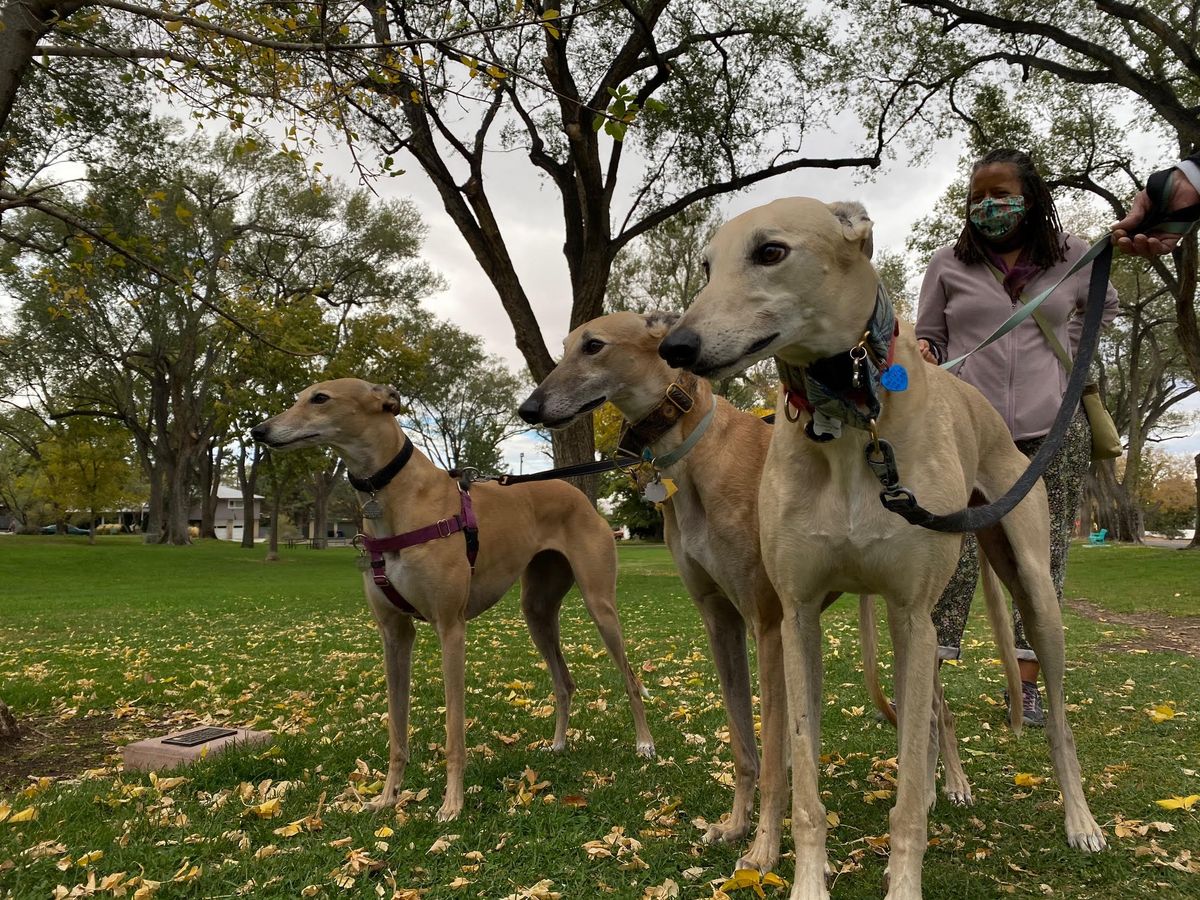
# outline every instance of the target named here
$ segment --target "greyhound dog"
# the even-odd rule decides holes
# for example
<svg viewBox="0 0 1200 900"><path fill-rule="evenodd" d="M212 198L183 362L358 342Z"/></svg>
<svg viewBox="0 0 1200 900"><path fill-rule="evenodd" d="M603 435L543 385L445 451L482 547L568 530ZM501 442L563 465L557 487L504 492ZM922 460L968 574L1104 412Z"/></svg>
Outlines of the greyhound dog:
<svg viewBox="0 0 1200 900"><path fill-rule="evenodd" d="M315 384L302 391L291 408L251 429L255 439L279 450L329 445L342 454L351 472L366 473L371 495L364 508L366 526L376 539L409 532L436 522L432 539L399 552L380 553L383 587L364 571L365 594L383 642L388 702L389 766L384 788L368 809L386 808L396 804L409 755L409 707L411 660L416 616L432 624L441 643L446 713L447 787L437 820L453 820L461 811L464 798L465 736L464 688L466 622L491 608L519 578L522 610L533 639L553 678L556 705L555 750L565 749L573 683L562 654L559 636L559 615L564 594L577 582L589 613L625 683L634 717L638 755L653 757L654 746L645 718L641 683L628 663L615 603L616 553L612 531L580 490L557 480L503 486L488 482L472 484L465 498L458 483L414 448L395 419L403 403L395 389L347 377ZM465 541L451 525L458 509L471 509L478 522L478 557L469 562ZM388 598L398 590L406 609ZM394 476L381 486L381 472Z"/></svg>
<svg viewBox="0 0 1200 900"><path fill-rule="evenodd" d="M786 701L780 633L781 606L761 564L758 542L757 484L770 438L771 426L715 396L707 382L691 379L684 413L647 444L660 459L702 428L702 436L684 457L664 470L679 488L664 506L666 541L687 590L697 606L707 634L728 718L735 769L732 812L708 828L704 841L741 842L750 830L759 768L746 640L747 624L753 631L758 649L762 711L762 806L756 839L737 867L769 871L778 860L782 819L786 803ZM660 405L674 403L669 393L685 380L657 355L658 344L678 316L662 313L643 316L625 311L595 319L574 330L565 340L563 359L520 407L520 415L530 423L562 428L608 399L630 423L644 422Z"/></svg>
<svg viewBox="0 0 1200 900"><path fill-rule="evenodd" d="M784 607L782 637L792 741L793 823L796 863L791 900L826 898L826 815L818 788L822 678L820 612L828 598L842 592L884 594L895 654L898 707L899 777L890 830L889 900L919 899L936 747L930 739L937 639L929 613L956 565L962 537L912 526L880 504L880 483L863 456L889 445L906 486L929 508L948 511L1002 495L1029 462L1016 448L1001 418L978 391L938 367L923 364L909 324L895 324L870 260L872 223L861 206L792 197L750 211L723 225L705 251L706 286L659 347L668 364L717 378L774 355L784 378L777 407L789 415L775 426L760 484L759 505L764 565ZM1040 483L997 525L979 532L980 545L1017 604L1045 675L1050 711L1046 730L1065 811L1068 843L1084 851L1099 851L1106 843L1086 803L1072 734L1066 720L1063 686L1065 655L1061 616L1049 570L1049 516L1044 485ZM876 408L861 409L866 390L874 392ZM876 372L908 376L876 383Z"/></svg>

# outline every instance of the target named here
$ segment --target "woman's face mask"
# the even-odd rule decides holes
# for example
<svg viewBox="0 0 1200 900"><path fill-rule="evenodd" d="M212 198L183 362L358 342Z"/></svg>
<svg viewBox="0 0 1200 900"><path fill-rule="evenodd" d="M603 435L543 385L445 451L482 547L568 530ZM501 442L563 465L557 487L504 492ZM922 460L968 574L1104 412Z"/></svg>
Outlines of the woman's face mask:
<svg viewBox="0 0 1200 900"><path fill-rule="evenodd" d="M987 198L977 203L969 204L969 219L988 240L998 240L1010 235L1020 224L1026 215L1025 200L1021 194L998 199Z"/></svg>

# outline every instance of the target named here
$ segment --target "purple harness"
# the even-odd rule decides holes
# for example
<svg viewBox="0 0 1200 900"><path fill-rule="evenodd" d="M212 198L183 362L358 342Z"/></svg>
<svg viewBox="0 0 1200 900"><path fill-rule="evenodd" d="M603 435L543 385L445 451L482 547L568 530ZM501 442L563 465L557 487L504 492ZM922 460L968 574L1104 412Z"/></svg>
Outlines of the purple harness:
<svg viewBox="0 0 1200 900"><path fill-rule="evenodd" d="M425 621L424 617L405 599L390 581L386 573L384 553L394 552L449 536L460 531L464 532L468 562L473 574L478 551L478 526L468 488L459 483L461 510L459 514L402 534L379 538L360 533L353 540L368 555L373 581L389 601L403 613ZM401 462L383 478L357 479L351 476L351 480L359 490L369 489L360 485L370 484L370 489L378 489L384 486L403 465L411 454L411 444L407 441L398 458Z"/></svg>

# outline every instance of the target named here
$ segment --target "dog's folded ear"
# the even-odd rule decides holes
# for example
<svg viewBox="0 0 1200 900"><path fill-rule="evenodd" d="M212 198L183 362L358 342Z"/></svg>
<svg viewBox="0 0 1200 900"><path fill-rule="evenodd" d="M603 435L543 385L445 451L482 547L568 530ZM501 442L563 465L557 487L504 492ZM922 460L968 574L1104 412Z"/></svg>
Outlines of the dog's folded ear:
<svg viewBox="0 0 1200 900"><path fill-rule="evenodd" d="M651 337L659 339L663 338L681 317L681 313L670 311L652 311L645 314L644 318Z"/></svg>
<svg viewBox="0 0 1200 900"><path fill-rule="evenodd" d="M402 411L403 405L402 397L393 386L375 384L372 388L372 393L378 397L381 403L381 411L389 413L393 415L397 415Z"/></svg>
<svg viewBox="0 0 1200 900"><path fill-rule="evenodd" d="M848 240L858 243L865 256L869 259L873 256L873 239L872 234L873 224L864 206L860 203L852 201L840 201L829 204L829 208L841 224L844 237Z"/></svg>

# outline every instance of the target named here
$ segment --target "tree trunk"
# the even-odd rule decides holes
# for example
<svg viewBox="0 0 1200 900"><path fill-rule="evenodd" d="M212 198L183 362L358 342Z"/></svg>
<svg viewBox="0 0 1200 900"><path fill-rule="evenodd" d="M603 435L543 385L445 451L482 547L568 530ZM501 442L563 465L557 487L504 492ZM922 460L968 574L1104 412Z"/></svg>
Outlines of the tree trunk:
<svg viewBox="0 0 1200 900"><path fill-rule="evenodd" d="M98 516L97 511L93 508L90 512L90 518L88 536L90 545L94 545L96 542L96 523Z"/></svg>
<svg viewBox="0 0 1200 900"><path fill-rule="evenodd" d="M162 542L177 545L186 545L191 543L188 521L189 502L188 481L188 467L186 454L182 453L168 464L168 486L165 530Z"/></svg>
<svg viewBox="0 0 1200 900"><path fill-rule="evenodd" d="M279 559L278 551L279 529L282 487L277 483L277 478L273 477L270 480L272 486L271 493L271 518L268 553L266 557L266 561L275 561ZM268 455L267 462L268 469L273 471L273 462Z"/></svg>
<svg viewBox="0 0 1200 900"><path fill-rule="evenodd" d="M312 481L314 490L314 510L312 540L312 547L319 549L325 549L327 545L328 515L328 504L331 484L326 472L322 471L314 474Z"/></svg>
<svg viewBox="0 0 1200 900"><path fill-rule="evenodd" d="M583 417L566 429L554 431L551 433L554 464L558 467L590 462L595 460L595 451L593 419L590 415ZM584 492L591 503L595 506L598 490L599 476L592 475L586 477L565 479L570 483Z"/></svg>
<svg viewBox="0 0 1200 900"><path fill-rule="evenodd" d="M1197 453L1194 459L1196 471L1195 485L1196 491L1196 517L1193 534L1191 541L1184 549L1200 549L1200 453Z"/></svg>
<svg viewBox="0 0 1200 900"><path fill-rule="evenodd" d="M164 495L163 474L161 465L153 463L148 473L150 493L148 501L147 520L143 539L145 543L154 544L159 543L163 529L165 499Z"/></svg>
<svg viewBox="0 0 1200 900"><path fill-rule="evenodd" d="M200 538L216 539L215 524L215 515L218 502L218 490L221 482L220 474L224 451L221 447L208 449L200 458L200 490L202 495L200 533Z"/></svg>
<svg viewBox="0 0 1200 900"><path fill-rule="evenodd" d="M255 505L255 490L258 476L259 458L254 446L243 444L237 463L237 468L243 503L243 532L240 546L244 549L254 549L255 539L258 522ZM247 457L253 453L253 459L247 467Z"/></svg>
<svg viewBox="0 0 1200 900"><path fill-rule="evenodd" d="M14 716L9 708L0 697L0 740L10 739L18 737L20 733Z"/></svg>
<svg viewBox="0 0 1200 900"><path fill-rule="evenodd" d="M1097 528L1107 529L1110 541L1137 542L1140 524L1140 511L1136 498L1131 498L1115 476L1113 461L1105 460L1092 467L1095 473L1091 486L1091 493L1096 505Z"/></svg>

